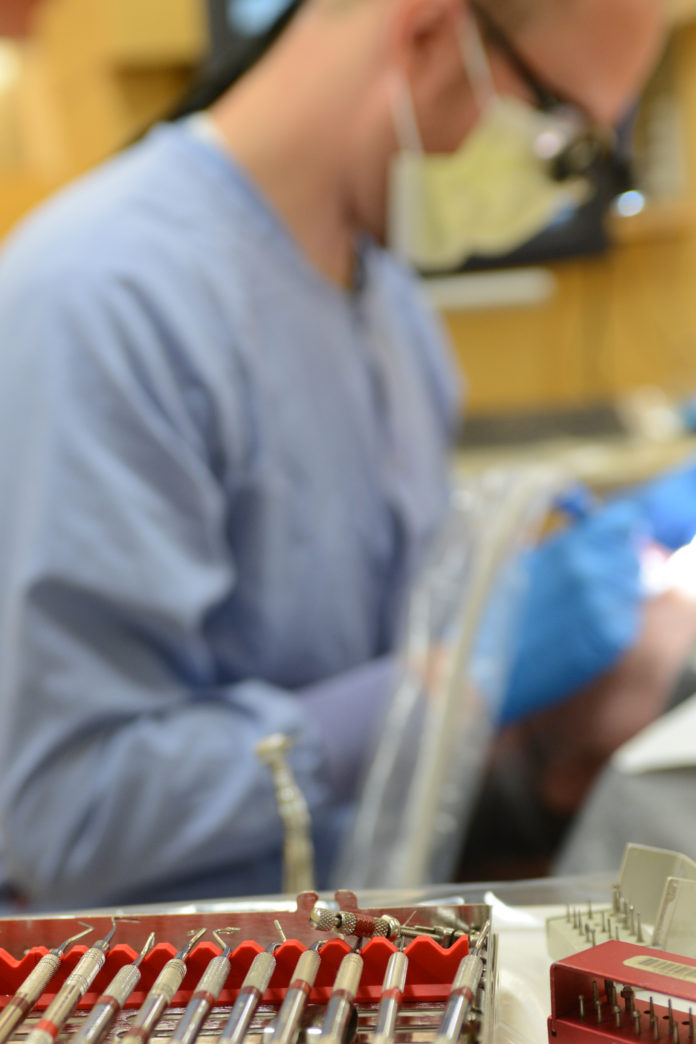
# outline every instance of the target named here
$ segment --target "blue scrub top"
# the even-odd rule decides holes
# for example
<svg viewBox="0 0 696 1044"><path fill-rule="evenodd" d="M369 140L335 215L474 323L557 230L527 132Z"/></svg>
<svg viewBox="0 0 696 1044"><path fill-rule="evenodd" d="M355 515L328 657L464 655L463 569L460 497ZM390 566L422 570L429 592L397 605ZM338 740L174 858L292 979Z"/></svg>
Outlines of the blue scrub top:
<svg viewBox="0 0 696 1044"><path fill-rule="evenodd" d="M298 738L291 762L312 809L320 851L320 882L325 879L342 810L349 802L390 677L388 654L395 642L404 591L447 504L446 453L458 410L453 373L440 326L420 298L411 275L371 241L361 245L357 286L346 292L325 281L307 261L280 220L230 157L186 123L157 127L145 140L48 203L7 243L0 259L0 825L5 873L34 904L73 904L273 891L280 888L281 833L268 771L252 754L257 740L279 729Z"/></svg>

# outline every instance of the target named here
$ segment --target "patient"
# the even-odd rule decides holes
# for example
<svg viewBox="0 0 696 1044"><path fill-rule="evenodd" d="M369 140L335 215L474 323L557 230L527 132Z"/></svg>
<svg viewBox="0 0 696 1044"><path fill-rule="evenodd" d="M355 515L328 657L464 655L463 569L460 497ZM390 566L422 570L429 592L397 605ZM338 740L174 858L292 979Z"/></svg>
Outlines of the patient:
<svg viewBox="0 0 696 1044"><path fill-rule="evenodd" d="M537 714L503 732L494 746L485 783L460 861L458 879L502 879L618 869L626 843L633 842L674 849L696 858L693 789L696 767L626 776L612 764L612 756L625 742L696 691L696 677L689 662L696 647L696 598L674 589L646 602L639 639L611 670L563 704Z"/></svg>

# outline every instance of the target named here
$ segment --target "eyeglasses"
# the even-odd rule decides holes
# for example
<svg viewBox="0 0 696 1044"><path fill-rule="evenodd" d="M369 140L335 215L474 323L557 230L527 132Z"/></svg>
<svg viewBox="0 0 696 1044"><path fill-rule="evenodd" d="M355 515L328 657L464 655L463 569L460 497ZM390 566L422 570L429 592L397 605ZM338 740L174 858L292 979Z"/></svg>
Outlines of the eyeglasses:
<svg viewBox="0 0 696 1044"><path fill-rule="evenodd" d="M586 174L599 158L612 153L614 143L612 129L596 127L581 104L547 85L513 43L509 36L485 8L475 2L470 5L484 38L500 51L531 95L534 107L543 113L556 114L577 123L577 132L571 136L557 155L551 156L551 172L554 179L561 180Z"/></svg>
<svg viewBox="0 0 696 1044"><path fill-rule="evenodd" d="M583 114L584 108L574 100L563 95L556 90L546 85L513 43L510 37L501 27L486 8L477 3L471 3L471 8L484 36L500 51L533 97L534 106L542 112L551 112L555 110L572 108Z"/></svg>

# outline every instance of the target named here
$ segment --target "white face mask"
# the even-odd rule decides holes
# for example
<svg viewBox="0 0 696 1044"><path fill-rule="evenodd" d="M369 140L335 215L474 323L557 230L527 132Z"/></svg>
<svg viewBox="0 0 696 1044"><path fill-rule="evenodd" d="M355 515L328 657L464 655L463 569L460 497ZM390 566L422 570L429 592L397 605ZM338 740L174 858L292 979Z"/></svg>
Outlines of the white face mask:
<svg viewBox="0 0 696 1044"><path fill-rule="evenodd" d="M401 149L392 162L389 186L388 245L397 255L422 270L448 269L461 264L469 255L500 255L510 251L544 228L562 209L584 202L592 192L587 179L580 177L554 182L549 168L551 159L577 136L577 121L544 113L513 97L496 94L483 48L472 23L474 55L469 44L462 57L469 72L475 65L476 79L474 86L482 100L482 116L457 151L451 154L426 154L422 148L408 85L403 83L395 99L395 121Z"/></svg>

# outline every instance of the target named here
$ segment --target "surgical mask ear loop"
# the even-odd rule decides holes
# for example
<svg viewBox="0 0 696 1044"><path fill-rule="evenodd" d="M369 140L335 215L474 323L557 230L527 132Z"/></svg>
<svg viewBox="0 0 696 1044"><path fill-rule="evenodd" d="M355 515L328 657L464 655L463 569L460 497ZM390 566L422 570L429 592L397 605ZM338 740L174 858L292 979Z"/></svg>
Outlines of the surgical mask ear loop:
<svg viewBox="0 0 696 1044"><path fill-rule="evenodd" d="M391 81L391 101L394 126L400 150L422 154L423 152L422 141L419 130L412 94L406 77L402 73Z"/></svg>
<svg viewBox="0 0 696 1044"><path fill-rule="evenodd" d="M465 32L461 21L457 28L457 37L464 68L468 76L479 110L483 113L496 93L489 62L474 15L470 11L468 21L468 31ZM424 152L411 90L404 74L394 78L392 85L392 105L394 124L399 145L403 150L420 154Z"/></svg>
<svg viewBox="0 0 696 1044"><path fill-rule="evenodd" d="M464 68L466 72L480 112L484 112L497 93L494 83L489 61L478 27L474 13L469 9L468 25L466 33L460 21L457 30L457 37Z"/></svg>

